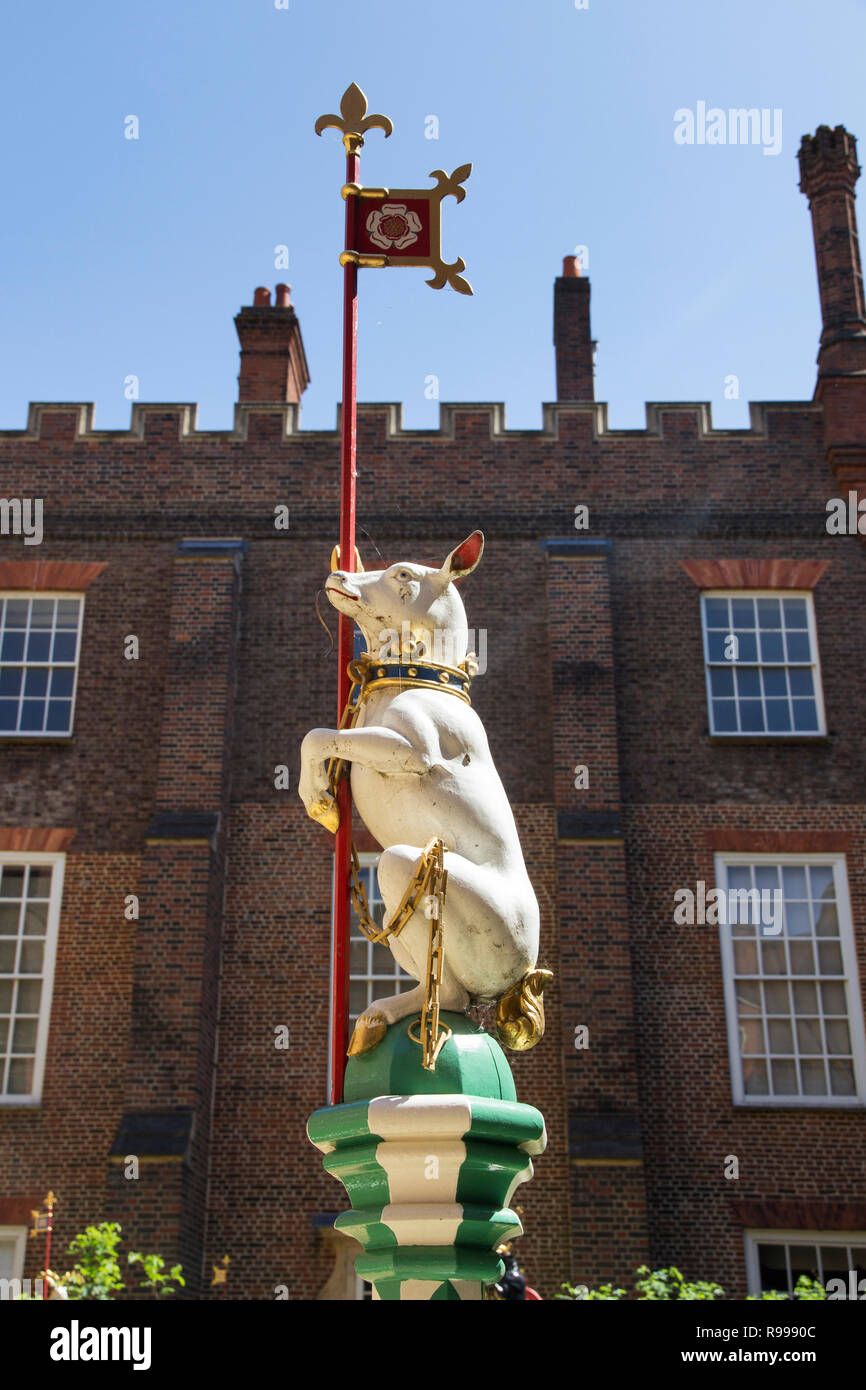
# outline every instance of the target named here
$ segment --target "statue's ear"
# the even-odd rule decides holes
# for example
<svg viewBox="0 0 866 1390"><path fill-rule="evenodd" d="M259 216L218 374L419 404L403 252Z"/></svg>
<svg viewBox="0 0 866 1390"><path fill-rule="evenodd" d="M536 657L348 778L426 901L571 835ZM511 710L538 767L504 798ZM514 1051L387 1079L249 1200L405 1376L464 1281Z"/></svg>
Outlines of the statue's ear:
<svg viewBox="0 0 866 1390"><path fill-rule="evenodd" d="M448 555L442 567L441 574L446 581L458 579L472 572L479 563L483 551L484 541L483 532L476 530Z"/></svg>

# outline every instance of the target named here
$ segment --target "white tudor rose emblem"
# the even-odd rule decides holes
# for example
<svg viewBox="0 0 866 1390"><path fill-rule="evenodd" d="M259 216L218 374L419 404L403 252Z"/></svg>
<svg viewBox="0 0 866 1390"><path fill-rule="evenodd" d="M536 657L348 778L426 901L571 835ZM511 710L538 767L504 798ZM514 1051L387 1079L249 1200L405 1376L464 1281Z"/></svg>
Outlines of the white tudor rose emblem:
<svg viewBox="0 0 866 1390"><path fill-rule="evenodd" d="M402 250L416 242L422 225L420 219L414 211L408 211L405 204L385 203L381 208L372 212L367 219L366 228L372 242L379 247L385 250L392 248Z"/></svg>

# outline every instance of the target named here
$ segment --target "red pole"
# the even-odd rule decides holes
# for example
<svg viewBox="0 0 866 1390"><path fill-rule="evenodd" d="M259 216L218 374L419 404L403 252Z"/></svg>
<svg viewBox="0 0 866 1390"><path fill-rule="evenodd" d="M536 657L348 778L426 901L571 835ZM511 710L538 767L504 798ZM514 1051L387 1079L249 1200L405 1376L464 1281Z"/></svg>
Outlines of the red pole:
<svg viewBox="0 0 866 1390"><path fill-rule="evenodd" d="M330 1043L331 1105L340 1104L342 1098L348 1036L349 954L351 855L352 833L349 767L338 785L337 794L340 822L335 841L333 889L331 1038ZM356 428L357 346L357 265L348 263L344 268L343 365L341 427L340 568L351 573L355 568ZM338 628L338 724L343 712L351 686L346 669L353 658L354 624L350 617L340 614ZM356 195L346 196L345 250L355 250ZM360 159L358 151L347 153L346 184L358 184Z"/></svg>

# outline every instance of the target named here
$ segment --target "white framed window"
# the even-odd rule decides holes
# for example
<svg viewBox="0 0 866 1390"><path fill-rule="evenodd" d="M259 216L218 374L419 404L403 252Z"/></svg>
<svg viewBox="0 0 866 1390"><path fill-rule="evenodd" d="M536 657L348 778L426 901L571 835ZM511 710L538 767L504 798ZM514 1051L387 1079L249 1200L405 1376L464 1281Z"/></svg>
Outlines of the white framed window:
<svg viewBox="0 0 866 1390"><path fill-rule="evenodd" d="M0 1226L0 1280L21 1280L23 1275L28 1228L23 1226Z"/></svg>
<svg viewBox="0 0 866 1390"><path fill-rule="evenodd" d="M72 595L67 592L23 594L18 590L0 594L0 737L33 738L71 736L84 604L84 595Z"/></svg>
<svg viewBox="0 0 866 1390"><path fill-rule="evenodd" d="M847 1290L849 1286L849 1272L854 1270L857 1282L866 1277L866 1232L780 1231L782 1230L746 1230L745 1246L748 1293L757 1295L764 1291L776 1291L791 1295L801 1274L816 1279L825 1287L829 1279L843 1279Z"/></svg>
<svg viewBox="0 0 866 1390"><path fill-rule="evenodd" d="M767 590L705 591L701 596L704 653L710 734L728 737L815 737L826 732L812 591Z"/></svg>
<svg viewBox="0 0 866 1390"><path fill-rule="evenodd" d="M374 999L401 994L417 984L396 962L387 944L374 945L361 933L357 916L353 906L350 924L350 953L349 1016L351 1025ZM376 870L379 854L359 852L360 876L366 890L371 915L381 929L384 922L385 907L379 892Z"/></svg>
<svg viewBox="0 0 866 1390"><path fill-rule="evenodd" d="M0 851L0 1106L40 1101L46 1054L65 855L43 852L22 854Z"/></svg>
<svg viewBox="0 0 866 1390"><path fill-rule="evenodd" d="M844 856L828 854L800 855L719 854L715 856L716 885L731 903L732 892L770 893L769 903L779 903L779 920L732 906L719 920L733 1098L736 1105L861 1107L866 1101L866 1045Z"/></svg>

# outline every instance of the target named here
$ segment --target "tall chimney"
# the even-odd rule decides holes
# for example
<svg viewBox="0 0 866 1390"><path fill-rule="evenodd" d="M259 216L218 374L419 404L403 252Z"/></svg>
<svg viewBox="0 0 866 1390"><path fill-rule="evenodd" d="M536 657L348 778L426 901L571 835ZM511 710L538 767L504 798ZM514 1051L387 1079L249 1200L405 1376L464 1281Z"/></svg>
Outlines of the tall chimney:
<svg viewBox="0 0 866 1390"><path fill-rule="evenodd" d="M803 136L799 150L800 188L808 197L812 217L822 316L819 376L835 370L866 370L866 308L855 209L855 186L861 171L857 162L856 139L841 126L832 129L821 125L814 136Z"/></svg>
<svg viewBox="0 0 866 1390"><path fill-rule="evenodd" d="M556 372L556 393L558 401L594 401L594 354L596 345L591 336L590 317L590 281L582 276L577 257L572 255L564 258L562 276L556 278L554 294L554 337Z"/></svg>
<svg viewBox="0 0 866 1390"><path fill-rule="evenodd" d="M290 302L290 286L280 283L276 288L276 304L271 306L271 291L265 287L255 289L253 306L244 306L234 320L241 346L238 398L240 402L298 402L310 379L299 323L295 311Z"/></svg>
<svg viewBox="0 0 866 1390"><path fill-rule="evenodd" d="M812 217L822 318L815 400L823 405L826 455L841 490L855 490L861 498L866 496L866 307L855 211L855 185L861 171L857 162L856 139L842 127L820 126L814 136L803 136L798 154L801 190L807 195Z"/></svg>

